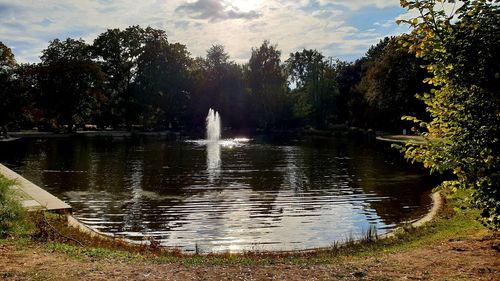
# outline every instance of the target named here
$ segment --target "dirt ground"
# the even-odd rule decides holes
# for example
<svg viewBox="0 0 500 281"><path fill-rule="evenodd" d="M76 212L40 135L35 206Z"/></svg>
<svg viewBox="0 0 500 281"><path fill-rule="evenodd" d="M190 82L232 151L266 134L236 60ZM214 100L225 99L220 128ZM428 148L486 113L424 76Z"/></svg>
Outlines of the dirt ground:
<svg viewBox="0 0 500 281"><path fill-rule="evenodd" d="M77 259L62 253L53 253L42 245L33 244L20 246L15 243L5 243L0 246L0 279L11 280L500 280L500 239L491 237L469 237L459 241L445 241L395 253L386 253L373 257L362 258L358 257L348 257L335 264L302 266L298 265L244 266L187 266L180 263L170 264L158 264L143 262L126 262L118 260L100 258L95 260L91 258Z"/></svg>

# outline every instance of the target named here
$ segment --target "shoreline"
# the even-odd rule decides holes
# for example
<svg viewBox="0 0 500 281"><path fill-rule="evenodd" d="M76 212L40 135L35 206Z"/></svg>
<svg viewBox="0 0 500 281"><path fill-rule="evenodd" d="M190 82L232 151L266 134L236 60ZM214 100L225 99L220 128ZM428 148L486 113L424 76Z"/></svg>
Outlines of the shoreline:
<svg viewBox="0 0 500 281"><path fill-rule="evenodd" d="M65 214L68 226L75 228L83 234L91 237L110 242L115 242L124 243L133 246L150 246L157 242L149 240L147 236L143 236L144 240L133 240L98 231L81 222L73 216L71 206L39 187L3 165L0 163L0 173L8 179L15 181L15 185L19 190L25 194L24 198L21 202L26 209L42 209L48 211ZM443 200L439 191L430 194L432 201L430 210L421 218L411 223L411 227L418 228L433 220L443 206ZM312 253L326 251L332 248L332 246L327 246L308 249L291 250L257 251L257 253L296 254ZM398 233L402 227L398 227L380 236L375 233L374 238L377 240L394 237ZM363 238L359 238L354 241L332 241L330 245L342 246L352 242L358 243L362 242ZM167 247L159 246L165 249L180 252L184 254L193 254L193 252L171 247ZM202 252L203 255L223 254L225 253ZM242 254L246 251L241 252L229 252L232 254Z"/></svg>

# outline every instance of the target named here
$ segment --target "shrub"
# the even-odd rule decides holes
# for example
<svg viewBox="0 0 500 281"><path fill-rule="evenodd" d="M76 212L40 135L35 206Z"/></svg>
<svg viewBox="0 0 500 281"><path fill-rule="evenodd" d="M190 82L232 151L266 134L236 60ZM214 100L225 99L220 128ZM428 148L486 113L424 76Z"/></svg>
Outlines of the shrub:
<svg viewBox="0 0 500 281"><path fill-rule="evenodd" d="M15 199L12 191L9 187L13 185L13 182L8 180L1 176L0 177L0 238L2 238L15 233L19 231L22 226L22 221L24 220L26 212L20 203Z"/></svg>

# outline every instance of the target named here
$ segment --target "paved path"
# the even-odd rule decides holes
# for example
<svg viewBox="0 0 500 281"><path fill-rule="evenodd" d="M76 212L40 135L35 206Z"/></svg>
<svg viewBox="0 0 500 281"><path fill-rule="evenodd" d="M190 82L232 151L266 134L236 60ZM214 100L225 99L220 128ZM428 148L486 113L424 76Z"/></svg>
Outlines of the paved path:
<svg viewBox="0 0 500 281"><path fill-rule="evenodd" d="M7 178L7 179L15 181L16 185L14 187L24 207L28 208L29 210L44 209L49 211L53 211L63 213L71 213L72 209L71 206L51 194L38 186L34 184L8 168L1 164L0 165L0 174Z"/></svg>
<svg viewBox="0 0 500 281"><path fill-rule="evenodd" d="M424 139L420 136L408 135L382 135L384 136L380 136L376 137L377 140L382 141L393 143L398 143L405 144L410 141L411 141L416 144L423 144L425 143Z"/></svg>

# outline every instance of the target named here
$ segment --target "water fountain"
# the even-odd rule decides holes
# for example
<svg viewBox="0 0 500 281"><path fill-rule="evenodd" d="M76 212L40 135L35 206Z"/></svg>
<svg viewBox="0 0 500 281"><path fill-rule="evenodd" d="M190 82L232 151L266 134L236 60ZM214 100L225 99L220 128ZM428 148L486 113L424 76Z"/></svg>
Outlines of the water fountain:
<svg viewBox="0 0 500 281"><path fill-rule="evenodd" d="M211 108L210 107L206 120L206 134L207 140L213 142L217 142L220 140L221 136L221 124L220 117L219 113Z"/></svg>
<svg viewBox="0 0 500 281"><path fill-rule="evenodd" d="M209 182L214 182L220 175L221 163L220 146L219 142L221 137L221 125L220 116L218 112L210 108L208 114L206 118L206 133L207 161L207 168L208 178Z"/></svg>
<svg viewBox="0 0 500 281"><path fill-rule="evenodd" d="M240 146L244 143L250 142L250 139L242 137L231 139L221 139L221 119L219 114L215 109L210 108L208 114L206 118L206 139L201 141L194 141L197 143L203 144L207 144L207 145L211 143L219 145L225 147L231 147L229 148Z"/></svg>

